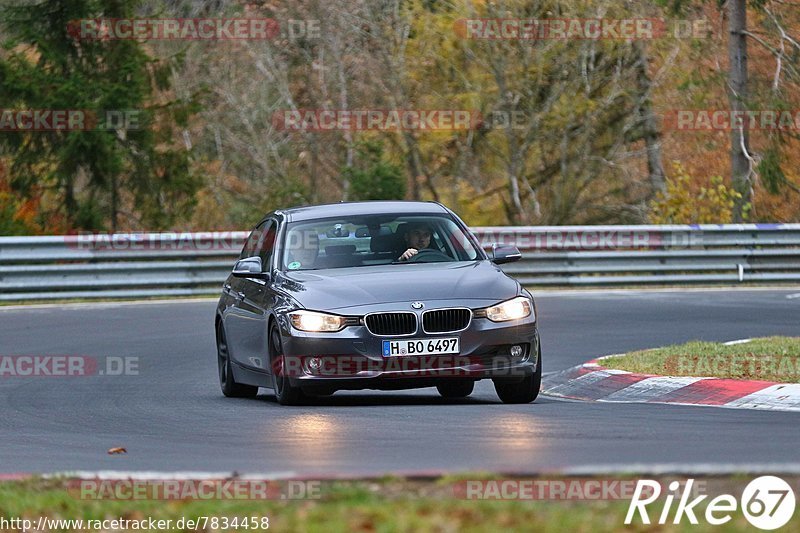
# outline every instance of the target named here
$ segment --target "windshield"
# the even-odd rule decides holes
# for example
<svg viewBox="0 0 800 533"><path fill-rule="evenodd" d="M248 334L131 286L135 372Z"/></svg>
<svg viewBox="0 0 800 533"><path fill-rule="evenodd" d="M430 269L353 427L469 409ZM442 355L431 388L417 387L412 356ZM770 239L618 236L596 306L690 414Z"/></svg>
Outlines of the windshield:
<svg viewBox="0 0 800 533"><path fill-rule="evenodd" d="M342 217L290 223L285 235L281 265L281 270L310 270L392 264L409 264L413 263L470 261L484 258L455 221L447 215L383 215L366 217Z"/></svg>

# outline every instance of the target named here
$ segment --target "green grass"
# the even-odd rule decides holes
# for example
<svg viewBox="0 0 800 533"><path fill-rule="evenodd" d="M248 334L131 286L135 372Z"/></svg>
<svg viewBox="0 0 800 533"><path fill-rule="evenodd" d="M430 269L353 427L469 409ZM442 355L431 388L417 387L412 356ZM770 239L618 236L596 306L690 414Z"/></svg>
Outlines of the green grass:
<svg viewBox="0 0 800 533"><path fill-rule="evenodd" d="M270 531L288 531L333 532L340 531L387 532L424 531L447 532L503 530L515 531L578 532L648 531L652 529L636 521L628 527L623 524L628 505L628 500L583 502L569 501L523 501L465 500L454 497L453 484L463 478L486 479L487 474L443 479L415 480L392 478L373 480L325 482L319 499L311 500L222 501L82 500L75 492L67 491L66 480L39 480L0 483L0 517L26 517L35 521L40 516L89 520L120 517L128 519L166 519L195 518L204 516L251 517L269 516ZM741 512L735 512L731 522L722 527L709 526L701 517L699 527L688 524L655 526L660 531L752 531ZM800 531L796 521L787 525L786 531ZM650 513L655 520L662 507L660 503Z"/></svg>
<svg viewBox="0 0 800 533"><path fill-rule="evenodd" d="M636 351L622 355L603 359L601 365L608 368L623 370L637 373L676 376L712 377L796 383L800 381L800 337L776 337L756 338L745 344L727 345L709 342L694 341L683 344L648 350Z"/></svg>

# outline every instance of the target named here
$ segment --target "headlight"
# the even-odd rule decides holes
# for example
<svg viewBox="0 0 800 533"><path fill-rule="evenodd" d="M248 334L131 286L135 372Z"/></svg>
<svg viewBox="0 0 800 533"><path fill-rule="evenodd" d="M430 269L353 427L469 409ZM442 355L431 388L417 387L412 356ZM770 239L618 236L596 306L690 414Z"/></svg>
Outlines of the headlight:
<svg viewBox="0 0 800 533"><path fill-rule="evenodd" d="M520 296L491 307L486 308L486 317L495 322L514 320L525 318L531 314L532 306L530 300L526 297Z"/></svg>
<svg viewBox="0 0 800 533"><path fill-rule="evenodd" d="M301 331L314 332L335 332L341 330L345 325L346 320L345 317L304 310L300 310L289 313L292 326Z"/></svg>

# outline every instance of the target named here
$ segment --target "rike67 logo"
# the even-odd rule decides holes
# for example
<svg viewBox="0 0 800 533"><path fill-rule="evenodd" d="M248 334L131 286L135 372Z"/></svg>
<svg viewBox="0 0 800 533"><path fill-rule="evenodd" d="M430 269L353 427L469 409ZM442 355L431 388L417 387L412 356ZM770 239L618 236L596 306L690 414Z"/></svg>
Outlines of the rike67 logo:
<svg viewBox="0 0 800 533"><path fill-rule="evenodd" d="M742 492L740 502L731 494L719 495L707 502L703 516L706 522L712 525L721 525L730 521L739 507L749 523L762 530L775 530L787 524L794 514L796 502L794 492L789 484L781 478L773 476L761 476L751 481ZM681 524L684 518L694 525L698 524L699 506L708 496L702 495L690 500L693 495L693 479L688 479L683 489L678 481L674 481L669 484L669 492L664 500L664 505L657 520L658 524L665 525L672 518L672 524ZM661 485L655 480L639 480L626 515L625 525L631 524L637 512L642 523L651 524L648 506L658 500L661 495ZM673 515L672 507L677 498L678 502Z"/></svg>

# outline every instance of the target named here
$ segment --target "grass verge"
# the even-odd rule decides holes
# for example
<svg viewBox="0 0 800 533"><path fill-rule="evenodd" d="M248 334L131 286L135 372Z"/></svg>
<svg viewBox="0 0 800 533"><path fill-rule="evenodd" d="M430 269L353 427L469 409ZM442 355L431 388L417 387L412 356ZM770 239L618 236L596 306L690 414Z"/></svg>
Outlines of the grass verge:
<svg viewBox="0 0 800 533"><path fill-rule="evenodd" d="M221 500L209 501L185 500L110 500L82 499L68 484L68 480L38 479L0 483L0 518L28 518L35 523L42 516L58 519L95 520L122 518L128 520L171 520L169 531L196 531L202 528L175 527L180 519L200 520L204 517L256 517L260 527L212 528L209 524L204 531L263 531L261 518L269 517L269 531L341 531L384 532L404 531L485 531L489 530L574 532L648 531L652 528L635 519L631 527L623 524L631 497L608 500L577 501L573 499L523 500L465 499L454 486L462 486L469 479L489 483L493 476L476 474L442 479L415 480L396 478L369 480L324 482L317 498L304 500ZM723 528L709 525L700 516L700 525L692 525L684 518L679 525L668 524L656 526L659 531L745 531L753 529L739 510ZM707 486L712 496L720 491L735 494L734 488L749 480L730 477ZM650 509L651 519L657 521L664 504L664 493ZM800 524L796 521L786 525L786 531L800 531ZM49 528L48 532L78 530L74 523L71 527ZM577 481L586 487L586 479L608 483L609 478L584 478ZM617 478L635 486L635 477ZM84 523L82 531L96 530ZM0 525L0 532L12 530Z"/></svg>
<svg viewBox="0 0 800 533"><path fill-rule="evenodd" d="M601 364L605 367L644 374L679 376L710 377L795 383L800 382L800 337L776 337L755 338L746 343L727 345L722 343L694 341L683 344L654 349L631 352L623 355L603 359Z"/></svg>

